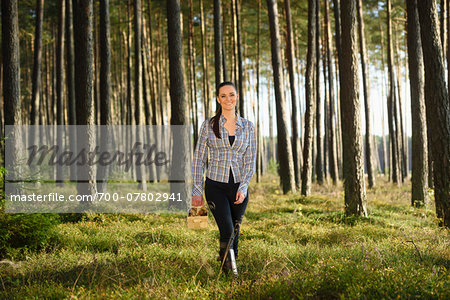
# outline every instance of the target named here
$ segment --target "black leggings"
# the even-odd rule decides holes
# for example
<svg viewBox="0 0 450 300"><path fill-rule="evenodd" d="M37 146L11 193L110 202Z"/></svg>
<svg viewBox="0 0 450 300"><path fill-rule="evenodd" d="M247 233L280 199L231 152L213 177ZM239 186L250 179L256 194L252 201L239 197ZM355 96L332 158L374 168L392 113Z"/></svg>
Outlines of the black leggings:
<svg viewBox="0 0 450 300"><path fill-rule="evenodd" d="M233 183L231 178L229 183L222 183L206 178L205 185L205 194L208 205L215 219L220 231L220 242L227 244L231 238L234 230L234 224L237 222L241 222L248 203L248 193L244 200L241 204L233 204L236 200L236 194L239 187L239 183ZM238 246L239 230L234 239L233 247L236 257L238 252Z"/></svg>

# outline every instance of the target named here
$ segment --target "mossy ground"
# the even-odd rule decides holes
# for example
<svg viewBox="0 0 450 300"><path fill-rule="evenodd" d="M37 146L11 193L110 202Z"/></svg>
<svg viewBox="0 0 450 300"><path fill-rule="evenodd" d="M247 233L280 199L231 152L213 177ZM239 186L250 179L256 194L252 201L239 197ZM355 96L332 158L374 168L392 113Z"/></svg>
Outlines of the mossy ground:
<svg viewBox="0 0 450 300"><path fill-rule="evenodd" d="M191 230L186 228L186 216L182 214L87 214L82 222L57 224L47 247L40 251L8 250L6 258L0 262L0 298L23 298L44 299L171 298L261 298L265 299L294 298L435 298L450 299L450 242L448 229L438 227L433 207L415 208L410 207L410 184L394 187L379 176L376 188L367 191L369 217L349 217L344 214L343 188L330 185L314 186L312 197L303 197L298 194L281 195L276 175L267 174L261 184L251 183L250 200L241 229L238 267L240 274L238 280L218 273L219 265L216 260L218 247L218 231L211 214L209 230Z"/></svg>

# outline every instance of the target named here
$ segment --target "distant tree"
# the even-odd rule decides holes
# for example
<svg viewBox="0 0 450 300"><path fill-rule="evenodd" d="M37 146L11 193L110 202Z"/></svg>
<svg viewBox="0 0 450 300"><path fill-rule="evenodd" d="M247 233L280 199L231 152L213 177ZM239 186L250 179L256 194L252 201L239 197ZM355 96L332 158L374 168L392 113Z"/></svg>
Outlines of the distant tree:
<svg viewBox="0 0 450 300"><path fill-rule="evenodd" d="M336 146L335 125L335 101L334 78L333 65L331 60L332 44L332 39L331 28L329 18L329 5L328 0L324 0L325 5L324 6L325 32L326 51L327 60L328 82L329 96L328 119L327 123L328 125L328 144L327 142L328 148L329 172L332 179L333 184L337 184L338 177L337 172L338 172L337 161Z"/></svg>
<svg viewBox="0 0 450 300"><path fill-rule="evenodd" d="M300 188L301 174L299 163L300 146L298 141L299 137L298 129L297 104L297 94L295 82L295 73L294 73L296 61L295 62L294 47L294 43L292 25L290 4L290 0L284 0L285 8L286 21L287 41L286 40L287 47L287 65L288 69L290 86L291 96L292 118L292 149L293 155L294 169L296 188Z"/></svg>
<svg viewBox="0 0 450 300"><path fill-rule="evenodd" d="M345 210L347 214L367 216L365 186L362 153L363 153L361 131L360 125L361 121L360 110L358 62L357 53L358 53L356 19L356 0L342 0L341 5L341 20L342 48L340 66L340 73L341 116L342 130L343 152L343 168L345 192Z"/></svg>
<svg viewBox="0 0 450 300"><path fill-rule="evenodd" d="M419 15L421 37L425 71L425 99L427 119L427 123L428 141L431 147L432 158L434 162L433 168L434 176L436 210L437 216L440 220L439 224L450 228L450 106L447 87L445 80L445 71L438 25L436 2L432 0L422 0L417 2Z"/></svg>
<svg viewBox="0 0 450 300"><path fill-rule="evenodd" d="M320 41L321 37L320 36L320 0L316 0L316 12L315 16L316 24L316 41L315 39L316 47L316 64L315 81L316 83L314 88L316 97L316 114L315 118L316 124L316 166L315 171L317 178L317 182L320 186L324 183L323 160L323 153L322 130L322 110L320 80L320 57L321 59Z"/></svg>
<svg viewBox="0 0 450 300"><path fill-rule="evenodd" d="M75 92L74 61L74 47L73 24L73 17L72 0L66 0L65 6L66 10L65 28L66 32L65 31L66 39L65 37L66 47L66 78L67 100L67 105L68 125L76 125L76 105ZM76 130L74 126L69 126L69 146L72 152L75 152L77 147L76 138L77 137ZM70 169L70 180L76 180L77 176L77 171L74 165Z"/></svg>
<svg viewBox="0 0 450 300"><path fill-rule="evenodd" d="M100 39L99 37L100 47L100 110L101 140L100 144L101 152L110 151L111 139L109 128L110 123L111 125L111 105L110 101L111 91L111 76L110 72L111 60L110 37L109 3L109 0L102 0L100 3ZM106 181L108 177L107 175L109 170L108 165L105 166L99 165L97 177L98 181L97 182L98 191L103 193L106 189Z"/></svg>
<svg viewBox="0 0 450 300"><path fill-rule="evenodd" d="M136 137L136 141L141 143L137 147L137 152L143 152L142 146L143 140L143 133L142 126L144 122L143 110L144 112L143 97L142 70L143 70L141 53L142 49L141 45L142 43L142 25L141 0L134 0L134 48L135 74L134 78L135 82L134 86L135 112L136 132L135 130ZM136 174L138 182L138 188L145 191L147 188L146 179L146 173L143 164L136 164Z"/></svg>
<svg viewBox="0 0 450 300"><path fill-rule="evenodd" d="M275 97L277 121L277 140L278 150L279 172L282 188L284 193L293 192L296 190L295 183L294 168L292 156L292 149L290 139L288 135L288 123L286 107L286 102L284 96L284 83L281 58L278 13L276 0L267 0L268 11L270 28L271 42L272 64L273 70Z"/></svg>
<svg viewBox="0 0 450 300"><path fill-rule="evenodd" d="M315 41L316 35L316 23L315 19L317 0L308 0L308 44L305 81L306 103L305 120L304 125L305 129L304 133L303 154L302 181L302 186L301 195L308 196L311 192L311 188L313 159L312 152L314 132L313 124L314 124L315 105L314 92L313 90L314 86L313 82L314 76L315 61L314 56L316 52L316 45Z"/></svg>
<svg viewBox="0 0 450 300"><path fill-rule="evenodd" d="M30 121L30 125L38 125L38 117L40 101L41 75L42 53L42 26L44 9L43 8L44 4L44 0L36 0L36 21L35 25L34 48L34 57L32 79L32 95L31 104ZM30 145L34 144L35 135L33 133L30 137Z"/></svg>
<svg viewBox="0 0 450 300"><path fill-rule="evenodd" d="M388 113L389 139L391 147L390 153L392 164L390 165L391 169L392 179L393 182L399 184L399 163L398 134L398 130L399 130L396 116L396 112L395 77L393 66L394 66L392 39L391 11L391 0L387 0L387 29L388 33L387 37L388 45L388 59L389 93L387 101Z"/></svg>
<svg viewBox="0 0 450 300"><path fill-rule="evenodd" d="M59 0L58 25L57 35L56 56L56 102L57 106L56 125L64 125L64 87L63 83L64 65L64 35L65 13L65 0ZM56 173L57 171L57 186L64 186L64 181L61 180L64 178L63 172L64 172L62 164L57 164ZM57 144L63 146L63 131L59 129L57 131Z"/></svg>
<svg viewBox="0 0 450 300"><path fill-rule="evenodd" d="M216 87L220 83L225 80L223 66L222 62L224 58L223 47L222 49L223 41L223 31L221 13L221 0L214 0L214 35L215 65L215 79Z"/></svg>
<svg viewBox="0 0 450 300"><path fill-rule="evenodd" d="M364 29L364 22L362 4L362 0L356 0L357 7L359 42L361 65L362 69L363 89L364 96L365 118L366 131L365 134L365 144L366 154L365 158L368 176L369 189L375 187L375 178L373 162L373 145L371 127L372 127L371 120L371 116L370 91L368 73L367 66L368 62Z"/></svg>

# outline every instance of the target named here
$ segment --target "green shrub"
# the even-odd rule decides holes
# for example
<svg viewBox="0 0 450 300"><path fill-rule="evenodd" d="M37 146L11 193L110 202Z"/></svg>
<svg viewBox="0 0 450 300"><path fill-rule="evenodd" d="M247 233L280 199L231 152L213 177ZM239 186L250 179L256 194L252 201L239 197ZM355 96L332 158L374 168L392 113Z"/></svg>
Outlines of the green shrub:
<svg viewBox="0 0 450 300"><path fill-rule="evenodd" d="M55 225L59 223L59 219L58 215L52 214L10 214L0 213L0 256L3 256L8 248L21 248L33 250L41 249L48 245L49 240L54 234L52 230Z"/></svg>

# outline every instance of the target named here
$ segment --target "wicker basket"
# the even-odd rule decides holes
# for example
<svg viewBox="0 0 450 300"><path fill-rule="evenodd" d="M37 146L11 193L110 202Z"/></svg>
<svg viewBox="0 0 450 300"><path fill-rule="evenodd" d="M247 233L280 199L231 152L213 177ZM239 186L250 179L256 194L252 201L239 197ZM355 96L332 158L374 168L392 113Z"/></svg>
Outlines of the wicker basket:
<svg viewBox="0 0 450 300"><path fill-rule="evenodd" d="M201 229L208 228L208 218L207 211L205 207L192 207L189 211L187 219L187 227L191 229Z"/></svg>

